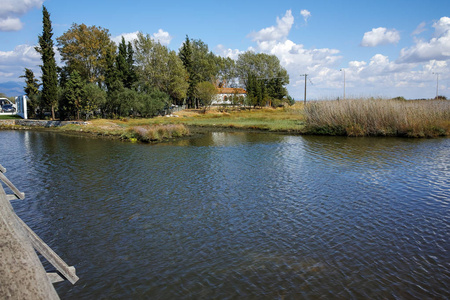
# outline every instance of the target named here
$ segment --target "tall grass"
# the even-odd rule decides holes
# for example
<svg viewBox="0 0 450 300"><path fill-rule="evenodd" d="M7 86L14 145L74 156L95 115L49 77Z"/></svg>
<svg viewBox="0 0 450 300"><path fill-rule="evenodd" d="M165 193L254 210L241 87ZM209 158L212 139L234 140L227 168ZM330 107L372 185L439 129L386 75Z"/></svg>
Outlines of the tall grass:
<svg viewBox="0 0 450 300"><path fill-rule="evenodd" d="M410 101L375 99L353 99L355 100L325 101L311 103L305 106L305 116L306 132L312 134L338 135L357 136L393 136L426 137L446 136L450 135L450 101L440 100L420 100Z"/></svg>
<svg viewBox="0 0 450 300"><path fill-rule="evenodd" d="M137 126L129 128L128 131L127 138L134 139L143 142L151 142L160 141L168 139L177 137L181 137L189 134L189 130L185 126L181 124L170 124L168 125L153 125Z"/></svg>

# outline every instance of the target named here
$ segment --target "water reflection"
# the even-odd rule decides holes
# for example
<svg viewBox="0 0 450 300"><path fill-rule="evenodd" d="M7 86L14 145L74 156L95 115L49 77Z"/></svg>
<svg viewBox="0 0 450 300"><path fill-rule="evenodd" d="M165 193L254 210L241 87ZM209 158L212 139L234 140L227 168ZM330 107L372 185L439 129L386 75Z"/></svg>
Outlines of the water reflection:
<svg viewBox="0 0 450 300"><path fill-rule="evenodd" d="M450 272L447 253L450 248L450 172L449 139L423 140L368 138L303 137L263 133L207 133L197 138L156 145L142 145L74 137L45 132L4 132L0 134L1 163L8 169L8 175L27 196L26 200L13 203L20 216L68 262L76 266L80 280L74 287L67 283L56 284L57 289L62 299L109 298L115 299L279 298L449 298Z"/></svg>

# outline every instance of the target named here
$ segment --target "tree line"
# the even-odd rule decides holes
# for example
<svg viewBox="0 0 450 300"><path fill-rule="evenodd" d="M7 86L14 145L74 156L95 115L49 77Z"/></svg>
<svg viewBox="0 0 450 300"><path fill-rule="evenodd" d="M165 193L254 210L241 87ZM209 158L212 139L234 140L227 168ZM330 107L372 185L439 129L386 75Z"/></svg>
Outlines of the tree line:
<svg viewBox="0 0 450 300"><path fill-rule="evenodd" d="M51 112L52 119L78 119L99 116L107 118L113 118L129 116L152 117L171 105L186 105L189 109L209 106L217 87L245 88L247 92L246 105L252 106L279 105L283 102L293 102L285 87L289 82L289 76L276 56L248 51L239 55L237 60L218 56L209 50L208 45L199 39L192 39L187 36L178 53L152 39L150 35L139 32L135 41L126 43L123 37L118 46L112 40L108 29L82 24L74 24L63 34L56 38L56 47L62 58L63 66L56 66L53 37L50 14L43 5L43 30L36 50L41 56L42 62L41 69L42 75L40 83L30 69L25 68L25 92L30 101L29 106L32 114L42 118L44 112Z"/></svg>

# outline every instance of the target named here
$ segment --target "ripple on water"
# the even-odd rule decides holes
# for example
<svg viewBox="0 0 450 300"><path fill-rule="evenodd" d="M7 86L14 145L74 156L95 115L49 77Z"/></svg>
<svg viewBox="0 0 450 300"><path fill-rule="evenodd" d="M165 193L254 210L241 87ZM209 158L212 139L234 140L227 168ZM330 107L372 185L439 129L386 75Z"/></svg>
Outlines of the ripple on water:
<svg viewBox="0 0 450 300"><path fill-rule="evenodd" d="M358 139L323 137L301 137L271 134L227 133L208 134L183 146L175 142L154 146L130 144L35 132L0 132L8 142L0 144L1 162L8 170L8 175L27 195L27 201L13 203L14 207L27 223L67 261L76 266L80 281L74 286L64 282L55 286L63 299L98 298L124 299L273 298L449 298L450 274L449 256L450 226L449 202L450 194L448 140Z"/></svg>

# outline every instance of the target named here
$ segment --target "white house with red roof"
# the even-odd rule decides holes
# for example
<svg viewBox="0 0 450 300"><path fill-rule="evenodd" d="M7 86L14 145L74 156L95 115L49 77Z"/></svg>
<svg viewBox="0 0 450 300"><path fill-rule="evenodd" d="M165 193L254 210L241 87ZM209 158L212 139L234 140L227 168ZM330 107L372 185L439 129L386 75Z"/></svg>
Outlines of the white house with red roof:
<svg viewBox="0 0 450 300"><path fill-rule="evenodd" d="M214 98L212 102L212 105L224 105L239 104L243 104L247 94L246 90L242 88L229 88L224 87L220 88L217 88L218 92L216 96ZM234 99L235 101L232 100Z"/></svg>

